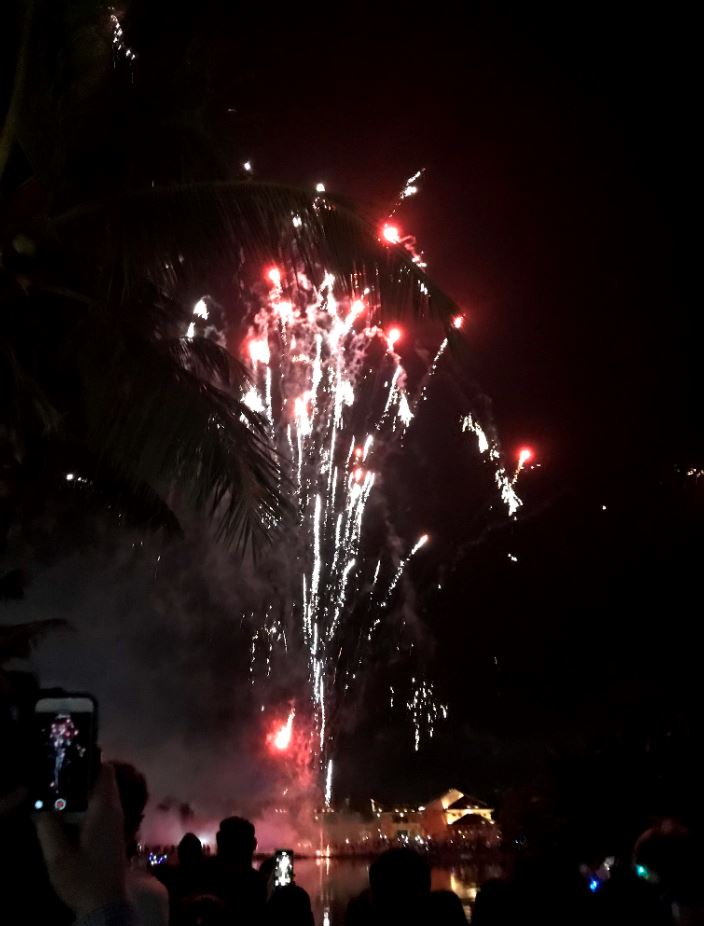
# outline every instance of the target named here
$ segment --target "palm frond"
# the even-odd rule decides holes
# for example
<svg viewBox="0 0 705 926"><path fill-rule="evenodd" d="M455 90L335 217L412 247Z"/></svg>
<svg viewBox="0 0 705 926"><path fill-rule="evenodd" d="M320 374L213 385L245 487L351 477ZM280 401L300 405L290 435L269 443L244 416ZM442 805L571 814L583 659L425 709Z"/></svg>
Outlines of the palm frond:
<svg viewBox="0 0 705 926"><path fill-rule="evenodd" d="M54 218L52 225L56 235L74 235L89 252L115 254L111 276L121 285L120 297L124 302L133 298L146 274L156 280L179 267L184 260L201 273L228 264L236 268L244 256L273 261L293 269L301 262L311 270L322 265L339 277L342 286L349 286L354 274L372 283L385 301L392 302L396 316L403 311L427 312L446 319L453 309L453 301L424 273L401 246L385 246L379 241L377 229L354 212L343 199L318 196L278 184L222 181L172 185L115 196L111 200L88 207L83 206Z"/></svg>
<svg viewBox="0 0 705 926"><path fill-rule="evenodd" d="M285 506L279 490L280 476L260 418L234 396L202 378L200 372L174 363L173 352L163 352L146 341L122 342L117 338L101 357L93 347L92 352L78 350L86 383L84 412L89 441L120 479L134 485L167 486L175 482L198 506L211 512L223 537L246 544L263 532L265 523L271 525L281 519ZM232 385L243 369L230 360L226 370L221 350L191 343L184 351L201 365L217 363Z"/></svg>
<svg viewBox="0 0 705 926"><path fill-rule="evenodd" d="M70 624L63 619L53 618L16 625L0 625L0 664L3 664L14 658L27 658L35 646L49 633L68 628Z"/></svg>
<svg viewBox="0 0 705 926"><path fill-rule="evenodd" d="M8 107L0 134L0 180L1 180L16 137L23 103L30 51L31 39L31 30L34 17L34 0L27 0L23 5L23 16L12 90Z"/></svg>
<svg viewBox="0 0 705 926"><path fill-rule="evenodd" d="M208 381L215 380L239 395L250 380L249 374L243 364L232 356L223 346L208 338L202 337L170 339L162 344L179 366L191 371L201 378Z"/></svg>

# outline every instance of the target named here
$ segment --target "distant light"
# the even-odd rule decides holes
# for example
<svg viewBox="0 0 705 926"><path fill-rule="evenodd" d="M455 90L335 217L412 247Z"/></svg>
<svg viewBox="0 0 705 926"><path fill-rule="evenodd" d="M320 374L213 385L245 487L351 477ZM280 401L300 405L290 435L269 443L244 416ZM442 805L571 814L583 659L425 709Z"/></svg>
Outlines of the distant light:
<svg viewBox="0 0 705 926"><path fill-rule="evenodd" d="M299 215L295 215L292 220L293 227L297 228L302 226L303 222L302 218Z"/></svg>
<svg viewBox="0 0 705 926"><path fill-rule="evenodd" d="M73 473L67 473L65 477L66 481L73 481L75 478L75 474Z"/></svg>
<svg viewBox="0 0 705 926"><path fill-rule="evenodd" d="M195 304L193 310L194 315L204 319L208 319L208 311L207 306L203 298L200 298Z"/></svg>
<svg viewBox="0 0 705 926"><path fill-rule="evenodd" d="M350 307L351 311L354 315L361 313L364 309L364 303L361 299L357 299L352 302Z"/></svg>
<svg viewBox="0 0 705 926"><path fill-rule="evenodd" d="M40 810L44 807L44 803L41 799L37 799L34 803L34 809L36 810Z"/></svg>
<svg viewBox="0 0 705 926"><path fill-rule="evenodd" d="M464 319L463 315L456 315L452 320L452 325L454 328L459 330L463 327Z"/></svg>
<svg viewBox="0 0 705 926"><path fill-rule="evenodd" d="M649 875L649 870L644 866L640 864L635 866L635 870L638 877L644 879L648 879Z"/></svg>
<svg viewBox="0 0 705 926"><path fill-rule="evenodd" d="M601 510L605 511L607 510L607 506L606 505L602 505L601 508Z"/></svg>
<svg viewBox="0 0 705 926"><path fill-rule="evenodd" d="M382 236L388 243L395 244L400 242L400 230L396 225L385 224L382 229Z"/></svg>
<svg viewBox="0 0 705 926"><path fill-rule="evenodd" d="M318 182L320 183L317 183L315 188L316 192L320 193L324 193L325 191L325 186L322 182Z"/></svg>
<svg viewBox="0 0 705 926"><path fill-rule="evenodd" d="M532 460L534 456L534 451L528 447L524 447L519 450L518 457L518 464L520 468L524 466L528 462Z"/></svg>
<svg viewBox="0 0 705 926"><path fill-rule="evenodd" d="M243 163L243 168L247 173L252 172L252 165L250 161L248 160Z"/></svg>
<svg viewBox="0 0 705 926"><path fill-rule="evenodd" d="M270 269L267 273L267 277L275 286L279 286L281 283L281 274L278 268L275 267Z"/></svg>
<svg viewBox="0 0 705 926"><path fill-rule="evenodd" d="M592 878L589 882L588 886L590 891L594 893L600 888L601 882L596 878Z"/></svg>
<svg viewBox="0 0 705 926"><path fill-rule="evenodd" d="M387 338L391 347L400 340L402 336L401 330L397 327L393 327L388 333Z"/></svg>
<svg viewBox="0 0 705 926"><path fill-rule="evenodd" d="M363 479L364 475L364 469L361 467L356 467L354 471L354 477L357 482L359 482Z"/></svg>

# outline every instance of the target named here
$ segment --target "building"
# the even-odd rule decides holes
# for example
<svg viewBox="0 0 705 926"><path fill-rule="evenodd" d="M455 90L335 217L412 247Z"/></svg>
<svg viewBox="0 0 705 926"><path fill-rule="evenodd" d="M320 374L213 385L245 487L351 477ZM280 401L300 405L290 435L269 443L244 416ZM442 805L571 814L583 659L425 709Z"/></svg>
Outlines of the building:
<svg viewBox="0 0 705 926"><path fill-rule="evenodd" d="M384 808L372 800L373 812L378 821L379 831L386 840L411 841L430 838L439 841L446 841L454 836L464 838L467 831L475 831L483 826L494 827L493 810L485 803L453 788L426 804L417 807L400 805L390 808Z"/></svg>
<svg viewBox="0 0 705 926"><path fill-rule="evenodd" d="M498 840L498 831L493 819L493 810L484 803L456 789L450 789L424 805L409 805L400 803L386 807L371 799L371 813L354 813L347 810L321 810L315 816L315 821L320 827L320 844L333 854L360 851L377 851L385 845L399 844L420 846L432 842L438 844L480 844L488 846Z"/></svg>

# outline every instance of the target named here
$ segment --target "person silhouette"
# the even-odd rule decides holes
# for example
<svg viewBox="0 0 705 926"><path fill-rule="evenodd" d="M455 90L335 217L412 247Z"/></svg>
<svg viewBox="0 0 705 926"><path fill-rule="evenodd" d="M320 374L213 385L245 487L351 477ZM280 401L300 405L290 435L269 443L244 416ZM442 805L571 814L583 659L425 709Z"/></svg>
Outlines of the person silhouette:
<svg viewBox="0 0 705 926"><path fill-rule="evenodd" d="M217 853L215 857L205 859L203 867L202 893L216 896L224 902L236 921L258 921L263 916L266 899L266 887L258 873L252 868L253 858L257 843L254 825L244 818L234 816L222 819L216 836Z"/></svg>
<svg viewBox="0 0 705 926"><path fill-rule="evenodd" d="M436 893L431 891L431 873L427 860L411 849L401 847L388 850L372 861L369 872L369 888L351 901L346 912L345 926L377 926L399 924L406 926L452 926L456 923L466 921L459 899L453 892L445 891Z"/></svg>
<svg viewBox="0 0 705 926"><path fill-rule="evenodd" d="M258 872L267 886L268 897L265 912L264 923L268 926L308 926L314 926L314 919L309 895L303 888L293 882L286 885L276 886L274 882L277 864L275 855L263 860Z"/></svg>
<svg viewBox="0 0 705 926"><path fill-rule="evenodd" d="M133 864L137 853L137 836L149 797L145 777L132 764L111 760L124 817L124 836L128 866L126 880L128 898L135 908L140 923L144 926L167 926L169 919L169 897L166 888L151 873L144 871Z"/></svg>

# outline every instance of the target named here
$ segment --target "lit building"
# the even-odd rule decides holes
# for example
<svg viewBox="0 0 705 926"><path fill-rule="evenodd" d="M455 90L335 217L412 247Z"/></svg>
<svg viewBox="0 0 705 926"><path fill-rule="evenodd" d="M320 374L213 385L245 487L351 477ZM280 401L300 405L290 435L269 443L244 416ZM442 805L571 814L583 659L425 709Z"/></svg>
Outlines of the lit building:
<svg viewBox="0 0 705 926"><path fill-rule="evenodd" d="M424 805L416 807L398 805L393 808L384 808L372 801L373 811L379 823L379 829L384 837L391 840L413 840L419 837L444 841L456 835L460 838L466 838L473 833L485 827L494 827L493 810L485 803L453 788Z"/></svg>
<svg viewBox="0 0 705 926"><path fill-rule="evenodd" d="M397 803L391 806L384 806L371 799L371 815L357 814L344 810L321 810L315 816L315 822L321 825L323 841L336 852L357 847L358 851L366 846L377 849L382 844L420 845L430 840L439 844L483 844L487 846L498 841L499 833L493 819L493 810L484 803L456 789L451 789L424 805L414 806Z"/></svg>

